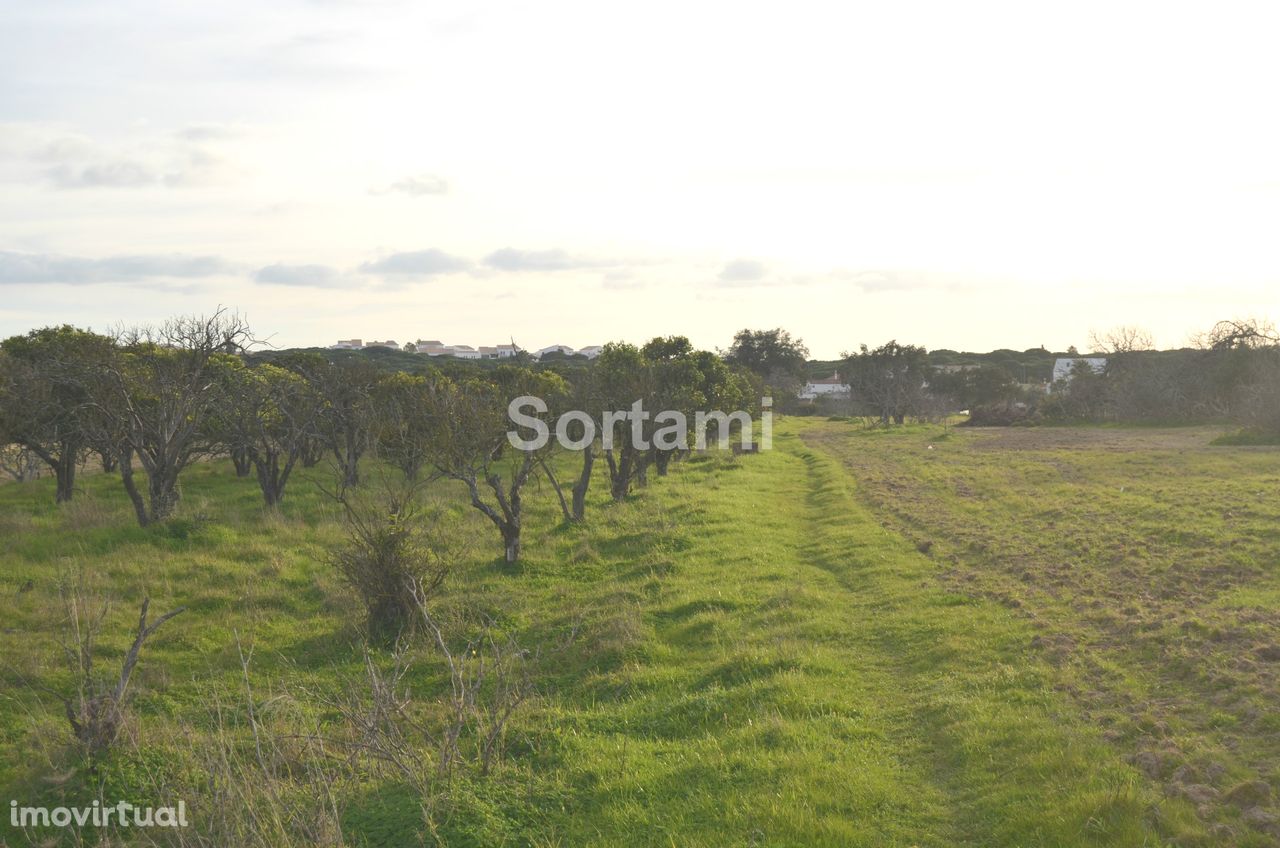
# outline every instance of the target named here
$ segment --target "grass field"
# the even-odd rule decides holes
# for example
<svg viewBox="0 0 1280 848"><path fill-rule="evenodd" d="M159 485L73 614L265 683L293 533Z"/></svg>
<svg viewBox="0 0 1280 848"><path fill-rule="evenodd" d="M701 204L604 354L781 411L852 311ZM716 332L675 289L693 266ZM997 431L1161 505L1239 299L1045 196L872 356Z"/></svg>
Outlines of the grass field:
<svg viewBox="0 0 1280 848"><path fill-rule="evenodd" d="M490 775L457 774L438 810L436 836L449 845L877 846L1276 845L1280 750L1276 671L1280 666L1280 450L1211 446L1208 430L1051 429L990 431L911 427L887 433L845 422L783 421L771 453L693 457L622 505L609 505L599 478L585 525L561 527L551 491L531 492L524 564L515 572L494 563L498 537L442 482L430 492L455 536L477 540L446 583L442 607L485 610L526 645L551 646L536 659L537 696L513 719L506 755ZM319 491L320 468L293 482L280 514L264 514L255 485L216 462L189 471L180 520L139 530L114 477L87 475L77 501L55 509L50 481L0 486L0 596L4 693L0 705L0 788L25 805L185 797L197 832L218 812L205 767L228 748L250 758L246 703L278 725L327 729L338 720L326 700L362 678L361 610L324 559L343 534L337 510ZM125 741L93 767L75 753L54 691L70 682L59 658L60 582L80 577L114 599L100 645L103 670L117 669L145 594L156 611L189 606L148 643L136 675L135 714ZM392 774L349 769L332 785L336 843L396 846L429 842L419 803ZM262 791L309 793L305 750L272 786L242 786L244 809L259 810ZM428 703L449 686L439 661L422 663L408 683ZM0 834L12 846L29 838L3 822ZM240 658L251 649L247 686Z"/></svg>

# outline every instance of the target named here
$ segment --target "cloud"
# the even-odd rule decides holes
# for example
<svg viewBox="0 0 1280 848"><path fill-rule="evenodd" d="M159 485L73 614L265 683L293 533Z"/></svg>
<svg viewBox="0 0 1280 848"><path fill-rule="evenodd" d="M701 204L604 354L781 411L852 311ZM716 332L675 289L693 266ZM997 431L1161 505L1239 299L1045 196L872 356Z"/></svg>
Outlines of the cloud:
<svg viewBox="0 0 1280 848"><path fill-rule="evenodd" d="M466 259L448 254L433 248L424 250L391 254L381 259L363 263L359 270L365 273L399 276L427 276L464 271L471 267L471 263Z"/></svg>
<svg viewBox="0 0 1280 848"><path fill-rule="evenodd" d="M225 124L215 123L206 123L202 124L189 124L174 133L175 137L183 141L199 143L223 140L234 138L242 134L239 129Z"/></svg>
<svg viewBox="0 0 1280 848"><path fill-rule="evenodd" d="M718 281L723 284L732 285L757 283L765 279L768 269L764 264L756 260L742 259L735 259L725 264L717 276Z"/></svg>
<svg viewBox="0 0 1280 848"><path fill-rule="evenodd" d="M380 189L372 189L371 193L381 195L393 193L401 193L413 197L448 194L449 188L448 182L438 175L427 173L406 177Z"/></svg>
<svg viewBox="0 0 1280 848"><path fill-rule="evenodd" d="M64 163L49 168L44 172L51 183L60 189L135 188L159 185L172 188L215 185L228 182L234 172L224 160L199 148L190 147L174 154L164 167L157 167L132 158L101 158L89 163Z"/></svg>
<svg viewBox="0 0 1280 848"><path fill-rule="evenodd" d="M635 276L633 272L629 270L609 271L603 275L601 284L604 289L618 291L639 289L645 287L645 282Z"/></svg>
<svg viewBox="0 0 1280 848"><path fill-rule="evenodd" d="M484 262L487 266L498 270L515 272L528 271L555 271L603 267L619 263L610 261L574 256L561 249L537 250L524 250L512 248L503 248L492 253L485 257Z"/></svg>
<svg viewBox="0 0 1280 848"><path fill-rule="evenodd" d="M868 294L933 290L958 292L968 290L973 280L961 274L911 270L882 270L870 269L857 271L841 269L830 272L829 278L839 282L851 284Z"/></svg>
<svg viewBox="0 0 1280 848"><path fill-rule="evenodd" d="M236 273L239 269L230 262L215 256L195 256L179 254L129 255L97 259L49 254L34 254L0 251L0 284L58 284L81 285L115 282L141 282L169 278L195 279Z"/></svg>
<svg viewBox="0 0 1280 848"><path fill-rule="evenodd" d="M736 259L726 263L715 277L714 285L727 288L791 288L835 284L855 287L865 293L901 292L931 288L952 288L956 281L947 275L924 272L873 269L855 270L839 268L825 272L782 273L756 260Z"/></svg>
<svg viewBox="0 0 1280 848"><path fill-rule="evenodd" d="M106 146L85 135L33 124L7 124L0 127L2 134L9 137L9 143L0 146L0 155L28 164L23 176L41 181L60 189L80 190L95 189L136 189L161 186L176 188L230 183L239 176L239 172L204 143L230 137L234 131L220 125L193 125L180 130L137 138L134 143L123 146Z"/></svg>
<svg viewBox="0 0 1280 848"><path fill-rule="evenodd" d="M865 292L880 292L914 288L918 287L918 285L902 279L901 275L893 272L871 270L856 272L845 277Z"/></svg>
<svg viewBox="0 0 1280 848"><path fill-rule="evenodd" d="M62 164L50 168L44 173L55 186L66 189L81 188L128 188L153 185L159 181L160 176L148 166L136 161L127 159L112 160L85 165Z"/></svg>
<svg viewBox="0 0 1280 848"><path fill-rule="evenodd" d="M258 269L254 274L254 281L261 284L269 284L289 286L334 287L342 285L342 276L334 269L326 265L308 264L293 265L281 263L277 263Z"/></svg>

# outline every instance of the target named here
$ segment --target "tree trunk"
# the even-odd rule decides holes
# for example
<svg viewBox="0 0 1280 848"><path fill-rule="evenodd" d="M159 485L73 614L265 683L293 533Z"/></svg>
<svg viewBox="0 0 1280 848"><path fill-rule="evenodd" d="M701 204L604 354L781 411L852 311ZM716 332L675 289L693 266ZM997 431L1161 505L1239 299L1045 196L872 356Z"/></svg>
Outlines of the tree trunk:
<svg viewBox="0 0 1280 848"><path fill-rule="evenodd" d="M659 476L667 476L668 472L668 468L673 452L668 450L657 450L655 458L655 465Z"/></svg>
<svg viewBox="0 0 1280 848"><path fill-rule="evenodd" d="M237 477L242 478L247 477L251 474L253 464L250 455L250 451L246 448L238 447L231 450L230 456L234 466Z"/></svg>
<svg viewBox="0 0 1280 848"><path fill-rule="evenodd" d="M150 522L145 503L134 481L133 474L132 451L126 448L121 454L120 463L120 472L123 485L134 507L137 519L141 527L147 527Z"/></svg>
<svg viewBox="0 0 1280 848"><path fill-rule="evenodd" d="M56 454L49 452L40 444L33 441L27 441L22 444L53 470L56 478L56 503L71 501L74 491L74 484L76 468L76 459L79 453L79 447L75 442L65 441L58 443Z"/></svg>
<svg viewBox="0 0 1280 848"><path fill-rule="evenodd" d="M654 451L650 450L638 456L635 463L634 478L638 486L645 487L649 484L647 475L648 468L652 461Z"/></svg>
<svg viewBox="0 0 1280 848"><path fill-rule="evenodd" d="M110 451L101 451L99 453L102 469L104 473L111 473L117 470L119 462L118 455Z"/></svg>
<svg viewBox="0 0 1280 848"><path fill-rule="evenodd" d="M177 474L172 469L158 469L154 474L149 476L148 492L149 496L150 518L151 522L168 520L176 510L180 497L180 492L177 485Z"/></svg>
<svg viewBox="0 0 1280 848"><path fill-rule="evenodd" d="M269 452L264 456L254 452L252 460L260 488L262 492L266 506L273 509L279 502L281 494L278 484L278 458L274 452Z"/></svg>
<svg viewBox="0 0 1280 848"><path fill-rule="evenodd" d="M539 463L542 468L556 495L561 509L564 521L567 523L573 520L572 516L562 488L553 472L543 457L539 457Z"/></svg>
<svg viewBox="0 0 1280 848"><path fill-rule="evenodd" d="M339 468L343 476L343 485L349 487L358 486L360 481L359 476L358 464L362 452L358 443L355 433L345 433L343 445L335 447L334 453L338 461Z"/></svg>
<svg viewBox="0 0 1280 848"><path fill-rule="evenodd" d="M611 449L605 452L606 459L610 470L611 486L611 496L614 501L619 502L625 499L629 493L635 462L634 452L624 446L620 460L615 460Z"/></svg>
<svg viewBox="0 0 1280 848"><path fill-rule="evenodd" d="M572 520L577 521L582 521L585 513L585 499L590 482L595 456L593 447L588 445L584 452L582 470L572 489Z"/></svg>
<svg viewBox="0 0 1280 848"><path fill-rule="evenodd" d="M316 440L312 439L306 439L299 452L299 458L304 468L311 468L317 465L322 457L322 448Z"/></svg>
<svg viewBox="0 0 1280 848"><path fill-rule="evenodd" d="M506 563L511 564L516 563L519 559L521 548L521 541L520 537L521 529L519 524L503 528L504 554Z"/></svg>
<svg viewBox="0 0 1280 848"><path fill-rule="evenodd" d="M280 461L280 452L272 450L263 455L253 451L252 456L257 478L267 507L276 508L283 499L285 488L293 466L298 457L297 453L290 454L282 467Z"/></svg>
<svg viewBox="0 0 1280 848"><path fill-rule="evenodd" d="M78 451L72 446L64 444L62 451L54 468L56 476L56 503L70 502L73 496L76 471L76 459Z"/></svg>

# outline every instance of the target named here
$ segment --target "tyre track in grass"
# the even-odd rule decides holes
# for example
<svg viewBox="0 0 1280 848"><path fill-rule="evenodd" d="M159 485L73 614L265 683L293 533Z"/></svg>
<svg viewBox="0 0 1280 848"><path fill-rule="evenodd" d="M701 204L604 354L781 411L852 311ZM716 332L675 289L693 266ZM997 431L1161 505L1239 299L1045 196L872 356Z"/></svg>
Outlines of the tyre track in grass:
<svg viewBox="0 0 1280 848"><path fill-rule="evenodd" d="M841 587L849 624L846 647L878 673L850 681L877 692L890 705L893 744L914 775L928 775L928 795L946 797L951 845L1160 845L1172 835L1191 845L1205 835L1185 802L1162 800L1113 749L1067 697L1053 688L1051 668L1028 647L1033 635L1025 622L996 602L950 592L937 580L938 566L903 536L883 525L855 496L856 481L836 458L801 438L782 438L778 445L804 464L808 490L804 502L805 540L797 551L797 567L826 571Z"/></svg>

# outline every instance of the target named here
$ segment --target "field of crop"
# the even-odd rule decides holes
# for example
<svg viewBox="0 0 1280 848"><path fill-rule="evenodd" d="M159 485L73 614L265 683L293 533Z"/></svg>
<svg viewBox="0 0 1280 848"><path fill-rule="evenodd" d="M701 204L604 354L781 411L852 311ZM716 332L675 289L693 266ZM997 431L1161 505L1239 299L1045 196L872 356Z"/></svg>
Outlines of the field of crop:
<svg viewBox="0 0 1280 848"><path fill-rule="evenodd" d="M264 513L257 488L221 461L194 467L184 478L180 518L140 530L114 476L84 474L76 501L55 508L50 480L0 486L0 790L25 805L187 801L192 825L187 844L226 844L239 816L277 844L509 846L877 846L1276 845L1280 805L1280 449L1211 446L1212 430L863 428L855 422L790 419L780 423L771 453L693 456L622 504L610 504L600 463L585 524L562 527L550 488L530 491L524 562L515 570L494 562L498 538L449 482L427 492L449 534L464 546L436 604L442 622L489 620L526 649L535 695L514 711L498 758L487 772L464 761L424 797L403 776L360 753L344 707L368 688L366 664L387 668L390 647L363 648L360 607L326 559L343 534L340 511L316 486L331 479L322 467L299 473L278 513ZM187 606L147 643L133 683L135 698L123 740L92 764L74 749L58 697L72 683L58 643L66 624L60 586L80 586L86 597L111 598L95 660L102 675L117 674L145 595L156 612ZM411 707L428 719L450 690L448 669L426 639L417 639L402 686ZM4 844L75 844L71 832L19 831L3 821ZM124 836L177 840L172 832Z"/></svg>

